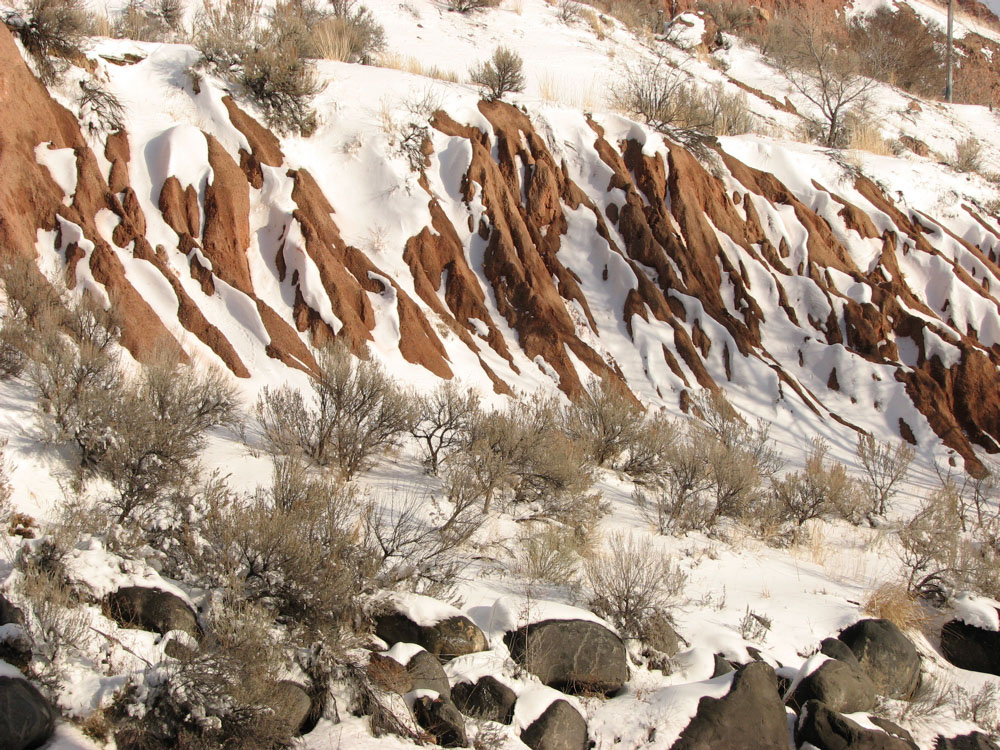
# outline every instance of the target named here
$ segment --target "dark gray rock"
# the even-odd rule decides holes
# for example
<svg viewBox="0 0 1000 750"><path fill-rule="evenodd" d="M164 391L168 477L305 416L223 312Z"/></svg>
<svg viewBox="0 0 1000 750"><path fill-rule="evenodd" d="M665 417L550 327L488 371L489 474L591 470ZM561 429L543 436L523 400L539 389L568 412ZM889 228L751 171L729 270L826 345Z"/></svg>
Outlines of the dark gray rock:
<svg viewBox="0 0 1000 750"><path fill-rule="evenodd" d="M718 677L735 671L735 667L719 653L715 653L714 656L714 665L712 678Z"/></svg>
<svg viewBox="0 0 1000 750"><path fill-rule="evenodd" d="M556 700L530 725L520 734L520 741L533 750L586 750L588 746L588 729L586 721L582 715L565 700Z"/></svg>
<svg viewBox="0 0 1000 750"><path fill-rule="evenodd" d="M110 617L124 627L141 629L164 634L177 629L198 640L202 637L202 633L195 614L185 602L175 595L158 589L142 587L125 587L109 595L106 600L107 610Z"/></svg>
<svg viewBox="0 0 1000 750"><path fill-rule="evenodd" d="M28 750L40 747L50 738L54 731L57 713L49 703L34 686L25 680L7 677L0 677L0 748L7 750Z"/></svg>
<svg viewBox="0 0 1000 750"><path fill-rule="evenodd" d="M13 624L24 625L24 615L21 609L12 604L0 593L0 625Z"/></svg>
<svg viewBox="0 0 1000 750"><path fill-rule="evenodd" d="M867 619L856 623L843 631L839 637L852 651L857 658L861 668L874 683L877 691L891 698L909 698L917 688L920 678L920 657L915 647L896 625L885 619Z"/></svg>
<svg viewBox="0 0 1000 750"><path fill-rule="evenodd" d="M819 701L811 700L803 706L795 732L796 745L808 742L820 750L919 750L915 744L881 731L863 728L855 722L830 709Z"/></svg>
<svg viewBox="0 0 1000 750"><path fill-rule="evenodd" d="M491 676L483 676L476 683L462 682L452 687L452 699L457 707L463 714L477 719L493 721L505 724L511 724L516 695L510 688Z"/></svg>
<svg viewBox="0 0 1000 750"><path fill-rule="evenodd" d="M674 744L671 750L719 750L723 748L739 748L743 750L788 750L788 728L785 708L777 691L777 680L774 670L765 662L752 662L737 671L728 694L719 699L704 697L699 701L697 713Z"/></svg>
<svg viewBox="0 0 1000 750"><path fill-rule="evenodd" d="M415 699L413 706L413 712L416 723L432 735L436 744L443 747L466 747L468 743L464 719L461 714L451 701L446 699L435 699L426 696Z"/></svg>
<svg viewBox="0 0 1000 750"><path fill-rule="evenodd" d="M820 667L807 676L798 684L789 700L789 704L797 710L809 700L818 700L833 710L845 713L871 710L875 707L876 697L875 687L871 679L858 668L834 659L823 663Z"/></svg>
<svg viewBox="0 0 1000 750"><path fill-rule="evenodd" d="M868 718L871 722L882 729L887 733L894 737L900 738L910 744L911 746L916 747L916 743L913 737L909 732L890 720L869 714Z"/></svg>
<svg viewBox="0 0 1000 750"><path fill-rule="evenodd" d="M616 634L596 623L580 620L549 620L529 625L506 634L504 639L514 660L549 686L568 692L581 692L610 694L622 688L629 676L624 644Z"/></svg>
<svg viewBox="0 0 1000 750"><path fill-rule="evenodd" d="M657 612L648 617L643 625L642 638L646 646L669 657L675 656L680 647L680 639L676 632L670 619L667 615L661 612Z"/></svg>
<svg viewBox="0 0 1000 750"><path fill-rule="evenodd" d="M488 643L480 628L465 616L458 616L446 619L432 626L419 626L401 613L393 612L375 617L375 634L391 646L401 642L418 644L434 655L446 660L465 654L488 650Z"/></svg>
<svg viewBox="0 0 1000 750"><path fill-rule="evenodd" d="M942 627L940 638L942 653L949 662L962 669L1000 675L1000 632L991 631L976 627L957 620L951 620Z"/></svg>
<svg viewBox="0 0 1000 750"><path fill-rule="evenodd" d="M836 638L825 638L820 645L820 652L829 657L846 663L856 668L861 668L857 658L852 650L842 641Z"/></svg>
<svg viewBox="0 0 1000 750"><path fill-rule="evenodd" d="M410 685L406 692L413 690L431 690L435 691L445 698L451 699L451 690L447 675L437 658L433 655L426 651L420 651L414 655L406 665L406 671L410 679Z"/></svg>
<svg viewBox="0 0 1000 750"><path fill-rule="evenodd" d="M985 735L979 732L974 732L967 735L959 736L951 738L946 738L939 736L936 741L935 750L1000 750L1000 747Z"/></svg>
<svg viewBox="0 0 1000 750"><path fill-rule="evenodd" d="M312 709L312 701L306 688L295 682L285 680L276 683L273 692L272 706L275 712L275 716L291 728L295 735L301 734L309 719Z"/></svg>

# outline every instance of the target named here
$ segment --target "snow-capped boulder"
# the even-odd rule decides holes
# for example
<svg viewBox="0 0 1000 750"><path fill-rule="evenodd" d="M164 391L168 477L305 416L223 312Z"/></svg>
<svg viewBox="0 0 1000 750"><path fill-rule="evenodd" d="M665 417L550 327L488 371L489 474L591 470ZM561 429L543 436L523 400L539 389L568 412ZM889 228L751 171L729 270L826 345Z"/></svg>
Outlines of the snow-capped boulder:
<svg viewBox="0 0 1000 750"><path fill-rule="evenodd" d="M772 667L765 663L754 661L736 671L729 693L720 698L703 697L699 702L696 715L682 732L671 750L707 750L724 747L739 747L743 750L788 750L788 732L786 712L777 689L777 678Z"/></svg>
<svg viewBox="0 0 1000 750"><path fill-rule="evenodd" d="M549 704L540 715L524 728L520 735L520 741L533 750L585 750L588 746L588 729L586 721L579 711L565 700L559 699Z"/></svg>
<svg viewBox="0 0 1000 750"><path fill-rule="evenodd" d="M440 696L422 695L415 698L412 708L413 714L417 724L432 735L436 744L443 747L466 747L468 743L464 719L459 711L451 701Z"/></svg>
<svg viewBox="0 0 1000 750"><path fill-rule="evenodd" d="M401 642L418 644L434 655L446 660L462 655L487 650L488 644L483 632L467 617L454 607L427 597L409 594L393 596L389 601L391 611L375 616L375 634L391 646Z"/></svg>
<svg viewBox="0 0 1000 750"><path fill-rule="evenodd" d="M830 659L801 679L788 701L795 708L800 707L810 700L818 700L826 705L832 710L847 713L870 710L874 708L876 699L875 685L869 677L858 668L841 661Z"/></svg>
<svg viewBox="0 0 1000 750"><path fill-rule="evenodd" d="M971 734L947 738L940 736L936 739L935 750L1000 750L1000 746L995 743L987 736L979 732L972 732Z"/></svg>
<svg viewBox="0 0 1000 750"><path fill-rule="evenodd" d="M20 608L16 607L11 603L2 595L0 595L0 626L9 624L24 625L24 615Z"/></svg>
<svg viewBox="0 0 1000 750"><path fill-rule="evenodd" d="M530 624L506 634L504 638L513 659L547 685L568 692L612 693L622 688L628 678L628 670L625 647L620 637L607 628L595 622L580 620L547 620Z"/></svg>
<svg viewBox="0 0 1000 750"><path fill-rule="evenodd" d="M1000 632L980 627L958 619L952 619L943 625L940 636L941 652L950 663L962 669L1000 675Z"/></svg>
<svg viewBox="0 0 1000 750"><path fill-rule="evenodd" d="M372 654L371 661L375 673L385 688L401 694L422 690L430 690L450 700L451 692L449 680L437 658L418 645L399 643L384 654Z"/></svg>
<svg viewBox="0 0 1000 750"><path fill-rule="evenodd" d="M312 701L306 689L298 683L288 680L282 680L275 685L272 698L272 704L276 717L292 728L294 734L301 734L306 726L312 711Z"/></svg>
<svg viewBox="0 0 1000 750"><path fill-rule="evenodd" d="M172 631L181 631L196 639L200 639L202 633L195 614L187 603L175 594L158 589L135 586L120 588L106 597L107 609L111 617L124 627L141 629L156 632L162 635Z"/></svg>
<svg viewBox="0 0 1000 750"><path fill-rule="evenodd" d="M883 619L866 619L858 622L844 630L839 637L852 651L857 658L861 668L875 684L876 689L891 698L908 698L918 686L920 677L920 657L914 645L893 622Z"/></svg>
<svg viewBox="0 0 1000 750"><path fill-rule="evenodd" d="M811 700L804 705L795 730L796 745L801 745L808 742L820 750L906 750L918 750L917 745L902 738L894 736L877 728L865 728L858 723L834 711L819 701Z"/></svg>
<svg viewBox="0 0 1000 750"><path fill-rule="evenodd" d="M511 724L517 696L512 689L492 676L487 675L480 678L475 682L460 682L452 687L452 699L459 710L465 715L481 720L495 721L504 724Z"/></svg>
<svg viewBox="0 0 1000 750"><path fill-rule="evenodd" d="M23 679L5 676L0 678L0 746L6 750L25 750L40 747L53 735L57 715L54 709L35 687Z"/></svg>

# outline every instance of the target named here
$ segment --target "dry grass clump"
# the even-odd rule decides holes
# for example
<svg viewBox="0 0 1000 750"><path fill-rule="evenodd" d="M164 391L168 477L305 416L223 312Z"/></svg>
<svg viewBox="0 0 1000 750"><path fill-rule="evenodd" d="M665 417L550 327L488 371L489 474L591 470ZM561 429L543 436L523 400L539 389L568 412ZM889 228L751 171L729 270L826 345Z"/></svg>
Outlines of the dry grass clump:
<svg viewBox="0 0 1000 750"><path fill-rule="evenodd" d="M883 583L873 590L869 592L862 604L862 611L874 618L889 620L903 630L915 631L920 629L928 620L927 614L917 598L909 591L905 585L898 583Z"/></svg>
<svg viewBox="0 0 1000 750"><path fill-rule="evenodd" d="M969 136L956 144L955 156L949 160L949 164L958 171L966 173L979 172L982 168L982 150L980 142L976 138Z"/></svg>
<svg viewBox="0 0 1000 750"><path fill-rule="evenodd" d="M880 128L877 123L865 118L853 118L848 127L849 137L848 148L855 150L860 150L883 156L892 156L894 153L890 143L883 138Z"/></svg>
<svg viewBox="0 0 1000 750"><path fill-rule="evenodd" d="M415 56L404 56L394 53L384 53L379 56L377 64L383 67L395 69L413 74L453 83L458 83L460 79L459 75L453 71L425 63Z"/></svg>

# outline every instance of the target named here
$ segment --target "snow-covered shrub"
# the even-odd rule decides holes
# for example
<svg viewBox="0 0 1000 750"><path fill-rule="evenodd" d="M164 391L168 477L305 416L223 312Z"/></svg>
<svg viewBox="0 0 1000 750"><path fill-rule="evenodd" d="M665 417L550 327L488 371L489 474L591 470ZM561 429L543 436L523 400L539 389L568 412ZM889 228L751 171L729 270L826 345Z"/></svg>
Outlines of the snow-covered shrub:
<svg viewBox="0 0 1000 750"><path fill-rule="evenodd" d="M645 623L653 614L665 612L683 592L687 576L672 559L656 549L652 542L616 531L607 538L607 551L594 555L585 562L586 579L594 594L589 603L593 611L615 625L624 636L641 638Z"/></svg>
<svg viewBox="0 0 1000 750"><path fill-rule="evenodd" d="M92 133L110 133L123 130L125 126L125 109L118 98L95 78L90 80L85 79L80 81L79 116L81 123L86 125Z"/></svg>
<svg viewBox="0 0 1000 750"><path fill-rule="evenodd" d="M949 161L950 165L959 172L979 172L982 167L982 150L980 142L975 138L970 136L957 143L954 158Z"/></svg>
<svg viewBox="0 0 1000 750"><path fill-rule="evenodd" d="M310 395L288 387L264 389L255 407L258 435L270 453L290 455L299 453L321 466L335 466L347 480L368 469L379 455L394 447L409 429L413 418L411 400L377 362L355 359L342 343L322 350L318 356L319 372L313 380Z"/></svg>
<svg viewBox="0 0 1000 750"><path fill-rule="evenodd" d="M500 0L446 0L447 8L452 11L464 13L476 10L480 10L499 6Z"/></svg>
<svg viewBox="0 0 1000 750"><path fill-rule="evenodd" d="M19 39L34 62L39 78L47 85L53 84L69 65L69 61L82 55L90 25L90 20L83 0L28 0L22 8L4 12L1 19Z"/></svg>
<svg viewBox="0 0 1000 750"><path fill-rule="evenodd" d="M586 385L576 400L566 409L565 418L568 432L587 449L588 456L598 466L615 465L617 461L636 441L643 422L643 410L624 384L617 380L593 378Z"/></svg>
<svg viewBox="0 0 1000 750"><path fill-rule="evenodd" d="M296 459L276 458L271 485L245 497L227 496L225 502L209 508L204 524L204 538L192 566L208 585L235 586L242 595L268 609L293 631L303 630L313 640L331 640L342 626L353 625L358 613L358 598L366 579L374 573L371 557L355 536L361 510L353 489L326 476L310 474L306 466Z"/></svg>
<svg viewBox="0 0 1000 750"><path fill-rule="evenodd" d="M461 388L452 381L445 381L431 393L420 397L417 403L416 416L410 429L412 435L420 444L424 452L424 464L429 474L436 475L441 461L445 459L455 450L468 441L469 429L480 408L480 398L474 390Z"/></svg>
<svg viewBox="0 0 1000 750"><path fill-rule="evenodd" d="M498 45L489 59L473 67L470 71L470 80L479 86L484 97L491 101L500 100L506 93L515 93L523 91L525 83L523 72L523 62L521 58L514 50Z"/></svg>
<svg viewBox="0 0 1000 750"><path fill-rule="evenodd" d="M914 448L901 440L894 445L876 440L871 434L861 434L858 439L856 454L864 474L862 489L867 499L868 513L872 516L885 516L892 500L898 492L901 484L905 479L914 456Z"/></svg>
<svg viewBox="0 0 1000 750"><path fill-rule="evenodd" d="M241 602L224 602L210 613L208 630L198 649L183 657L151 666L136 678L120 704L119 727L115 734L116 744L122 750L166 750L179 747L188 750L214 750L222 747L271 749L291 747L294 729L283 718L287 713L288 693L274 689L284 674L283 644L278 640L267 613L258 607Z"/></svg>
<svg viewBox="0 0 1000 750"><path fill-rule="evenodd" d="M151 42L166 42L172 37L183 33L183 25L184 5L182 0L156 0L150 3L145 0L129 0L111 26L111 32L114 37Z"/></svg>

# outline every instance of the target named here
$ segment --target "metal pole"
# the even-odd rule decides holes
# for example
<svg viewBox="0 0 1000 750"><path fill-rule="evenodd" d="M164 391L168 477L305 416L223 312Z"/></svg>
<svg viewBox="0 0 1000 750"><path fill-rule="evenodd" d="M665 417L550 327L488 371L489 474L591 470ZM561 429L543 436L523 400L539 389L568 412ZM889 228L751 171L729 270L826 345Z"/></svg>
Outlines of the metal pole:
<svg viewBox="0 0 1000 750"><path fill-rule="evenodd" d="M947 73L946 91L945 94L947 102L953 103L953 28L954 0L949 0L948 6L947 27L947 55L946 59Z"/></svg>

